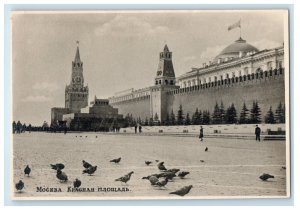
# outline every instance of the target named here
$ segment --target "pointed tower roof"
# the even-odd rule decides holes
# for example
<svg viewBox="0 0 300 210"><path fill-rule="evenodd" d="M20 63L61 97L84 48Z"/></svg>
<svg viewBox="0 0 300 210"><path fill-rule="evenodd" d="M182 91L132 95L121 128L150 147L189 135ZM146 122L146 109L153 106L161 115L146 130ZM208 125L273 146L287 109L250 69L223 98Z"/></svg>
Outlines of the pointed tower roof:
<svg viewBox="0 0 300 210"><path fill-rule="evenodd" d="M77 48L75 57L74 62L77 63L81 63L79 49L79 41L75 42L77 43Z"/></svg>
<svg viewBox="0 0 300 210"><path fill-rule="evenodd" d="M169 49L166 43L164 47L164 52L169 52Z"/></svg>

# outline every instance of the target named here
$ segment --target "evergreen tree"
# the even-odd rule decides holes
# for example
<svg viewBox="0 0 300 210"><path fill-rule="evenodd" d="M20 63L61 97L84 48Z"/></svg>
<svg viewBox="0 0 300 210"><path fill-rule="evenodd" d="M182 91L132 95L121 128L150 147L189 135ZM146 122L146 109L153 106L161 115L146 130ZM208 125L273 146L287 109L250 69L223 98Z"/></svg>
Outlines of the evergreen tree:
<svg viewBox="0 0 300 210"><path fill-rule="evenodd" d="M203 115L201 109L199 112L199 116L197 120L197 125L199 125L203 124Z"/></svg>
<svg viewBox="0 0 300 210"><path fill-rule="evenodd" d="M203 111L202 125L203 124L209 124L211 120L210 117L210 112L208 111Z"/></svg>
<svg viewBox="0 0 300 210"><path fill-rule="evenodd" d="M172 109L170 117L170 125L176 125L176 121L174 111L173 113L173 109Z"/></svg>
<svg viewBox="0 0 300 210"><path fill-rule="evenodd" d="M179 125L183 125L184 121L183 113L182 106L181 104L179 107L179 109L177 113L177 124Z"/></svg>
<svg viewBox="0 0 300 210"><path fill-rule="evenodd" d="M190 125L191 123L190 116L189 118L189 113L187 113L185 121L185 125Z"/></svg>
<svg viewBox="0 0 300 210"><path fill-rule="evenodd" d="M152 116L149 120L149 126L153 126L154 124Z"/></svg>
<svg viewBox="0 0 300 210"><path fill-rule="evenodd" d="M225 110L223 102L221 101L219 112L220 112L220 118L221 124L224 124L225 122Z"/></svg>
<svg viewBox="0 0 300 210"><path fill-rule="evenodd" d="M257 101L255 102L253 102L253 106L251 110L251 115L250 122L254 124L262 122L261 121L261 111Z"/></svg>
<svg viewBox="0 0 300 210"><path fill-rule="evenodd" d="M154 120L156 122L158 122L158 115L159 114L155 113Z"/></svg>
<svg viewBox="0 0 300 210"><path fill-rule="evenodd" d="M212 123L215 124L220 124L221 122L221 118L220 111L217 101L216 104L214 108L214 111L212 117Z"/></svg>
<svg viewBox="0 0 300 210"><path fill-rule="evenodd" d="M245 102L244 101L242 110L240 114L240 118L239 122L240 124L244 124L248 123L248 111L249 111L246 106Z"/></svg>
<svg viewBox="0 0 300 210"><path fill-rule="evenodd" d="M237 122L237 115L235 107L233 103L232 104L227 110L226 113L226 123L231 124L233 124Z"/></svg>
<svg viewBox="0 0 300 210"><path fill-rule="evenodd" d="M199 112L197 107L196 110L192 117L192 124L194 125L198 125L199 123Z"/></svg>
<svg viewBox="0 0 300 210"><path fill-rule="evenodd" d="M146 126L148 126L148 118L146 116L144 124Z"/></svg>
<svg viewBox="0 0 300 210"><path fill-rule="evenodd" d="M285 123L285 114L284 105L283 107L281 102L280 102L275 112L275 119L277 123Z"/></svg>
<svg viewBox="0 0 300 210"><path fill-rule="evenodd" d="M269 111L268 111L266 116L265 119L265 123L274 124L275 122L274 114L272 110L272 106L271 105Z"/></svg>
<svg viewBox="0 0 300 210"><path fill-rule="evenodd" d="M170 120L169 113L166 114L166 119L163 124L168 126L170 124Z"/></svg>

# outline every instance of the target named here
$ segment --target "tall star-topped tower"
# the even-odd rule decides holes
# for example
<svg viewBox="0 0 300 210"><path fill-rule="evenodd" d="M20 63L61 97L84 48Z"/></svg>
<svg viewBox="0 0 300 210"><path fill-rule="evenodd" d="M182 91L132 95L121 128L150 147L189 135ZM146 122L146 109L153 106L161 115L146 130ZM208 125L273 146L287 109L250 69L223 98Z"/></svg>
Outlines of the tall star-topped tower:
<svg viewBox="0 0 300 210"><path fill-rule="evenodd" d="M165 120L168 112L167 113L168 105L167 96L167 92L179 88L179 86L176 86L175 75L175 74L172 61L172 52L170 52L168 46L165 44L163 52L160 52L159 57L159 62L157 71L155 79L155 85L151 87L151 93L150 112L151 116L154 120L155 116L157 116L159 121L161 122Z"/></svg>
<svg viewBox="0 0 300 210"><path fill-rule="evenodd" d="M88 104L88 93L89 91L88 86L84 86L83 67L83 63L80 58L79 45L79 41L77 41L77 47L74 61L72 61L72 72L70 84L66 86L65 91L65 108L69 109L71 113L79 113L81 109L82 108L86 107Z"/></svg>
<svg viewBox="0 0 300 210"><path fill-rule="evenodd" d="M172 52L170 52L168 46L165 44L163 52L162 51L159 55L159 63L156 76L155 79L155 85L175 85L175 74L172 61Z"/></svg>

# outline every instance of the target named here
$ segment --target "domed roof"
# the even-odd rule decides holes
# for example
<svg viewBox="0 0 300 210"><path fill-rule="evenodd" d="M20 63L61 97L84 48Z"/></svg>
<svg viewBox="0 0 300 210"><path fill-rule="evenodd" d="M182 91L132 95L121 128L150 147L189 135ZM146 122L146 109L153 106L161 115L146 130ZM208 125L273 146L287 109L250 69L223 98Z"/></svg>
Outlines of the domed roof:
<svg viewBox="0 0 300 210"><path fill-rule="evenodd" d="M217 60L218 58L235 57L239 57L240 52L244 53L251 52L258 52L259 50L255 47L247 43L246 44L246 40L243 40L241 37L233 43L231 44L221 51L221 52L215 59Z"/></svg>

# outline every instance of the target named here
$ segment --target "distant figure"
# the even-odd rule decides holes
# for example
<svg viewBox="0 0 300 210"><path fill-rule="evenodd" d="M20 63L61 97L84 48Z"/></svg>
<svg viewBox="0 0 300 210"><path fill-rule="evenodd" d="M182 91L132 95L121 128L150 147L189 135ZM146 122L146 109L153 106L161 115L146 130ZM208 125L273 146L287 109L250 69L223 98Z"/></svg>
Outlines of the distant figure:
<svg viewBox="0 0 300 210"><path fill-rule="evenodd" d="M256 141L260 141L260 137L261 129L257 126L259 125L256 125L255 132L256 137Z"/></svg>
<svg viewBox="0 0 300 210"><path fill-rule="evenodd" d="M137 125L135 125L135 133L137 133Z"/></svg>
<svg viewBox="0 0 300 210"><path fill-rule="evenodd" d="M199 137L200 141L203 141L203 136L204 136L203 132L203 128L204 127L200 126L200 133Z"/></svg>
<svg viewBox="0 0 300 210"><path fill-rule="evenodd" d="M80 180L76 178L74 182L73 183L73 187L75 188L79 188L81 185L81 181Z"/></svg>
<svg viewBox="0 0 300 210"><path fill-rule="evenodd" d="M16 133L17 127L17 125L15 121L14 120L12 124L13 134Z"/></svg>
<svg viewBox="0 0 300 210"><path fill-rule="evenodd" d="M142 127L143 126L139 125L139 133L143 132L142 131Z"/></svg>
<svg viewBox="0 0 300 210"><path fill-rule="evenodd" d="M206 153L208 151L208 147L206 147L205 150Z"/></svg>
<svg viewBox="0 0 300 210"><path fill-rule="evenodd" d="M24 174L28 176L29 176L29 175L31 171L30 166L29 168L28 164L24 170Z"/></svg>
<svg viewBox="0 0 300 210"><path fill-rule="evenodd" d="M21 181L23 180L19 180L19 182L15 184L15 189L16 187L17 191L21 191L24 187L24 182Z"/></svg>
<svg viewBox="0 0 300 210"><path fill-rule="evenodd" d="M259 177L261 180L266 181L270 178L274 178L274 176L269 174L264 173L264 174Z"/></svg>

